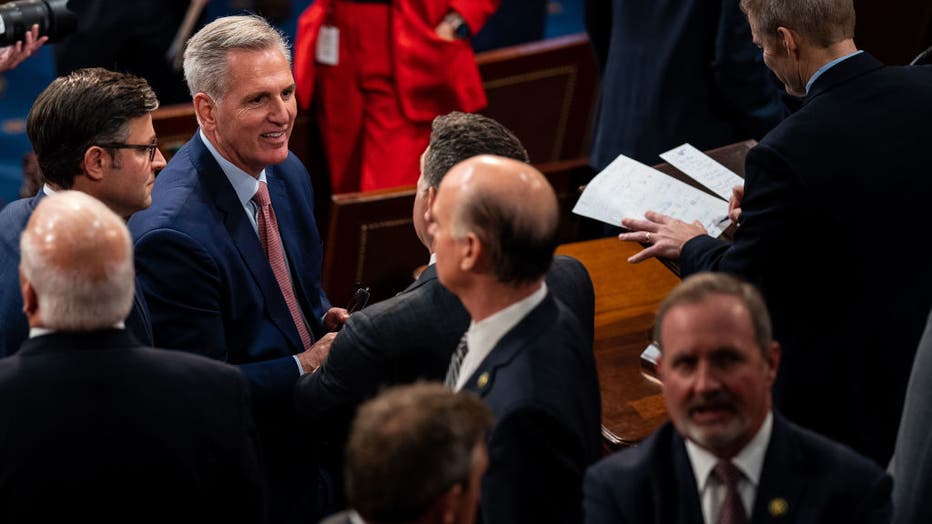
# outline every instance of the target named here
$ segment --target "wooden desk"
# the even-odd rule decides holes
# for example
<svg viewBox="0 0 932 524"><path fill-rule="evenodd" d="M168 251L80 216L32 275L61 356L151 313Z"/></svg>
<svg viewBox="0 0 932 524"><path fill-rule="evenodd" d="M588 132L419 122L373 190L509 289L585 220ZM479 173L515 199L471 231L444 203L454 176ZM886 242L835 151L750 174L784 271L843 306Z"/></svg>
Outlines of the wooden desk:
<svg viewBox="0 0 932 524"><path fill-rule="evenodd" d="M556 252L577 258L587 267L595 287L595 339L594 346L602 397L602 431L608 451L633 444L642 440L668 419L659 382L641 365L639 356L650 342L656 310L660 302L680 280L656 258L637 264L629 264L626 259L641 249L639 245L620 241L611 237L561 245Z"/></svg>

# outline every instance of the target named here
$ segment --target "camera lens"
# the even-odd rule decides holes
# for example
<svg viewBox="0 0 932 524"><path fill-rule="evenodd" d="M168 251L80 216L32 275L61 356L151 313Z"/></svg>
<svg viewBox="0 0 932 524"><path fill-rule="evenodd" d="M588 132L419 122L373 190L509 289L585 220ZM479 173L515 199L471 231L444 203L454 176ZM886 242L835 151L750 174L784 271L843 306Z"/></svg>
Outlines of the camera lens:
<svg viewBox="0 0 932 524"><path fill-rule="evenodd" d="M0 5L0 46L7 46L24 39L26 34L34 24L39 24L39 36L48 36L51 43L59 41L76 29L77 23L77 16L66 8L68 0L21 0Z"/></svg>

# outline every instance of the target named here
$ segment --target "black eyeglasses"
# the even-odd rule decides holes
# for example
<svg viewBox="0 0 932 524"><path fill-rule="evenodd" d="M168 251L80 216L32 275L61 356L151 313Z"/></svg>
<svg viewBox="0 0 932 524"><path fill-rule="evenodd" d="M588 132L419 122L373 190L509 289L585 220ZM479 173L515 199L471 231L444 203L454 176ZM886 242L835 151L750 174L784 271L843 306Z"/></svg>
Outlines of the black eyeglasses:
<svg viewBox="0 0 932 524"><path fill-rule="evenodd" d="M143 150L148 151L149 158L149 162L153 162L158 147L158 143L148 144L137 144L115 143L105 143L101 144L95 144L99 147L110 149L133 149L143 151Z"/></svg>

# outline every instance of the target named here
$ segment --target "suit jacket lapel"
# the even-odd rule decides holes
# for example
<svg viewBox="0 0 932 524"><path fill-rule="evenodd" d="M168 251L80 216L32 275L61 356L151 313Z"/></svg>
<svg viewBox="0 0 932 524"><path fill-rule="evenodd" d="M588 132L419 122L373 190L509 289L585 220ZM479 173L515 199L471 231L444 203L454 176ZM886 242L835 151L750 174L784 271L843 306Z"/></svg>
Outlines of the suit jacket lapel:
<svg viewBox="0 0 932 524"><path fill-rule="evenodd" d="M541 334L541 326L549 326L556 322L558 313L557 306L549 291L543 301L539 304L513 328L503 336L466 382L463 389L475 392L481 396L485 396L493 387L497 371L508 364L519 354L534 343Z"/></svg>
<svg viewBox="0 0 932 524"><path fill-rule="evenodd" d="M704 522L695 475L687 454L684 440L672 426L668 428L672 432L670 456L671 467L661 466L658 470L658 474L661 480L657 492L662 494L662 498L659 502L656 522L674 522L683 524ZM672 477L664 477L665 472L672 472ZM670 511L675 515L675 519L671 518Z"/></svg>
<svg viewBox="0 0 932 524"><path fill-rule="evenodd" d="M252 274L257 286L263 295L270 319L289 341L293 347L291 353L299 352L303 347L282 294L257 235L246 215L244 209L227 177L196 134L196 155L192 154L199 177L209 193L207 199L213 201L221 215L223 223L242 258Z"/></svg>
<svg viewBox="0 0 932 524"><path fill-rule="evenodd" d="M766 453L751 519L753 523L786 523L795 521L795 515L805 491L806 484L803 480L806 476L800 470L803 466L801 457L793 435L782 416L774 411L773 418L773 429Z"/></svg>

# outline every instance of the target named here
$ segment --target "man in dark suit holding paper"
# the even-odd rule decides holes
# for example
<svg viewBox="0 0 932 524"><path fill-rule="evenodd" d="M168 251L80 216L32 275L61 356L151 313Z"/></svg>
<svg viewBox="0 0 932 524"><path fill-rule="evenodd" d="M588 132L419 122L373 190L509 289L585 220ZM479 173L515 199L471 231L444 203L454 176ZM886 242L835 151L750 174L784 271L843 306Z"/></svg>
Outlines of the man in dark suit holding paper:
<svg viewBox="0 0 932 524"><path fill-rule="evenodd" d="M775 386L775 404L791 420L847 444L884 465L890 460L913 356L932 301L932 274L921 256L890 256L885 246L910 246L928 233L927 195L932 194L932 178L918 175L928 170L927 146L932 138L932 67L886 67L854 45L855 15L851 0L743 0L742 5L765 62L784 83L789 94L803 97L803 107L761 140L747 155L744 199L731 205L740 225L731 244L707 236L703 228L651 212L643 219L626 218L621 224L634 231L620 235L620 239L652 244L628 261L638 262L652 256L678 258L684 276L702 270L720 270L742 276L760 287L773 316L775 336L784 348L783 364Z"/></svg>
<svg viewBox="0 0 932 524"><path fill-rule="evenodd" d="M687 278L663 301L656 316L655 337L663 351L657 368L662 380L664 398L671 420L640 445L614 454L587 470L585 486L586 524L633 523L742 523L786 522L813 524L829 522L887 523L891 514L891 479L877 465L847 448L795 425L771 409L771 389L780 361L780 345L772 340L768 313L760 295L752 286L726 274L704 273Z"/></svg>

